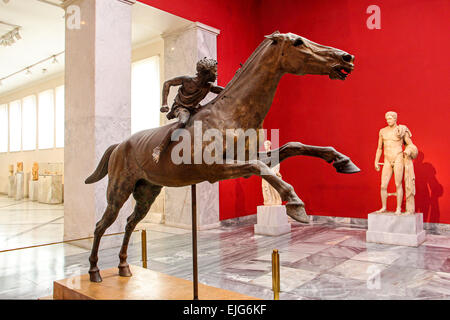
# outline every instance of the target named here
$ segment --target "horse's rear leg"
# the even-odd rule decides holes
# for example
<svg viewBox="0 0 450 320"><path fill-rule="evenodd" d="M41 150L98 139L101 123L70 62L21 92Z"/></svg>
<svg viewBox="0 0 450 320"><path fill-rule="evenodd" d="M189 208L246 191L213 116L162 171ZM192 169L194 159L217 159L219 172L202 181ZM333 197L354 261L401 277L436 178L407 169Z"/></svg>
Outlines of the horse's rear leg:
<svg viewBox="0 0 450 320"><path fill-rule="evenodd" d="M89 256L90 266L89 273L91 282L101 282L102 280L97 264L98 260L98 251L101 239L105 232L112 224L116 219L121 208L130 195L132 190L132 185L127 187L126 181L122 183L121 187L112 180L110 180L108 184L107 194L108 204L106 209L101 219L97 222L94 234L94 239L90 257Z"/></svg>
<svg viewBox="0 0 450 320"><path fill-rule="evenodd" d="M122 245L119 255L120 261L118 268L119 268L119 275L121 276L128 277L132 275L129 266L127 262L127 251L129 242L131 235L135 228L138 223L145 217L149 210L152 204L160 192L162 188L161 186L154 185L144 180L139 180L136 184L135 188L133 192L133 196L136 200L136 204L133 212L128 218Z"/></svg>
<svg viewBox="0 0 450 320"><path fill-rule="evenodd" d="M279 162L281 162L289 157L301 155L316 157L323 159L329 163L332 163L338 173L358 173L360 170L357 166L353 164L349 157L337 151L332 147L325 147L306 145L299 142L290 142L277 149L267 152L262 152L258 153L258 159L266 164L272 167L277 163L271 164L271 154L279 151Z"/></svg>

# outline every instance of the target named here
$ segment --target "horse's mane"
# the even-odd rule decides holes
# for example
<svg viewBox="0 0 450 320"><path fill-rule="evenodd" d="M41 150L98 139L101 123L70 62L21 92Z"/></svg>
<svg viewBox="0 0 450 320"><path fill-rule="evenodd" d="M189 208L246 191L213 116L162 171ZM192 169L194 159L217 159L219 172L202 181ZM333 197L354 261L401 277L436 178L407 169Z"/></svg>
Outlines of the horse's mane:
<svg viewBox="0 0 450 320"><path fill-rule="evenodd" d="M238 69L236 73L233 77L231 81L226 85L225 89L212 100L207 104L212 104L214 103L232 89L234 84L238 81L241 76L251 64L256 57L272 42L271 40L266 38L260 44L249 57L241 68Z"/></svg>

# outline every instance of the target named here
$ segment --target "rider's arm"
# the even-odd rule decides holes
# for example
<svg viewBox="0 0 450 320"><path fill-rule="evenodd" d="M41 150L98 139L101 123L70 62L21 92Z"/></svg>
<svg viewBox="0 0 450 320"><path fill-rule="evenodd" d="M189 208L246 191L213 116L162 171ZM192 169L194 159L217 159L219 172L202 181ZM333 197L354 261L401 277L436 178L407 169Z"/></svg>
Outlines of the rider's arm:
<svg viewBox="0 0 450 320"><path fill-rule="evenodd" d="M167 106L167 100L169 92L171 86L175 86L182 85L184 80L188 79L187 78L186 76L181 76L166 81L164 82L162 94L162 106Z"/></svg>
<svg viewBox="0 0 450 320"><path fill-rule="evenodd" d="M224 87L219 86L211 85L210 92L218 94L224 90Z"/></svg>

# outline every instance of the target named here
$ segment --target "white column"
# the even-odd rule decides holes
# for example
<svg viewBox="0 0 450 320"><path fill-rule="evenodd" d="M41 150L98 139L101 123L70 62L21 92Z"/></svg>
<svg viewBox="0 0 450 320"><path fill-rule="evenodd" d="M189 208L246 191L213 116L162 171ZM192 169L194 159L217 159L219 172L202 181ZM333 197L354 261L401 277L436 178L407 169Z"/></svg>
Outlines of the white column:
<svg viewBox="0 0 450 320"><path fill-rule="evenodd" d="M64 240L92 236L97 222L102 216L106 207L106 196L107 178L91 185L84 184L84 180L93 172L107 147L115 143L119 143L130 136L131 120L130 102L131 98L131 11L134 0L66 0L64 4L67 12L65 65L65 99L66 103L65 122L65 140L64 161L65 178L64 195L65 203L64 226ZM127 218L131 213L130 199L122 209L116 221L105 233L123 232ZM117 237L104 237L102 241L102 248L117 244ZM76 25L78 19L72 15L79 15L79 26Z"/></svg>
<svg viewBox="0 0 450 320"><path fill-rule="evenodd" d="M204 57L217 59L217 37L221 31L197 22L196 22L186 28L163 35L164 43L164 71L166 80L177 76L186 75L196 75L196 62ZM183 228L191 228L191 186L179 188L165 188L165 195L164 216L165 224ZM219 219L219 187L218 183L211 184L208 182L204 182L197 185L197 221L199 230L214 228L220 226ZM178 90L172 89L168 101L170 106ZM204 101L211 100L215 95L210 93Z"/></svg>

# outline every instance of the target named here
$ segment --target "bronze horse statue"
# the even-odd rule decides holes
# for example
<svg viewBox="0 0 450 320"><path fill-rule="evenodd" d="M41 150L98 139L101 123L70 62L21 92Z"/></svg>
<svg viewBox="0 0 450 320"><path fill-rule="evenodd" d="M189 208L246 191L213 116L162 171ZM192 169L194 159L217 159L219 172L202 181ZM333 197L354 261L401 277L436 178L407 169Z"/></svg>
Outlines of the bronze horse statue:
<svg viewBox="0 0 450 320"><path fill-rule="evenodd" d="M360 171L348 157L338 152L333 147L322 147L306 145L299 142L289 142L278 149L267 152L258 152L257 161L238 161L236 157L232 162L205 164L175 164L171 159L171 151L179 142L172 141L161 155L158 163L152 160L152 151L160 142L166 131L178 124L175 122L164 126L143 131L136 133L121 143L110 146L105 152L93 174L85 180L87 184L97 182L108 174L107 207L102 218L96 225L92 250L90 257L90 280L97 283L102 280L97 266L99 242L107 228L115 221L122 206L132 193L136 201L134 212L127 218L126 230L120 252L119 276L132 276L127 261L127 250L130 237L138 222L144 218L163 186L178 187L196 184L205 181L212 183L222 180L259 175L275 188L286 203L287 214L295 220L305 223L309 222L302 200L297 196L292 186L281 179L268 168L277 164L271 162L271 152L279 152L279 162L293 156L303 155L321 158L334 166L339 173L355 173ZM353 69L354 56L338 49L318 44L292 33L281 34L277 31L265 38L220 94L191 117L185 127L192 134L191 146L194 142L194 121L201 121L203 131L213 128L220 130L225 137L227 129L261 129L263 121L271 107L276 89L282 76L287 73L299 75L313 74L318 75L327 75L332 79L344 80ZM202 146L203 150L208 143L203 142ZM247 153L248 144L244 145Z"/></svg>

